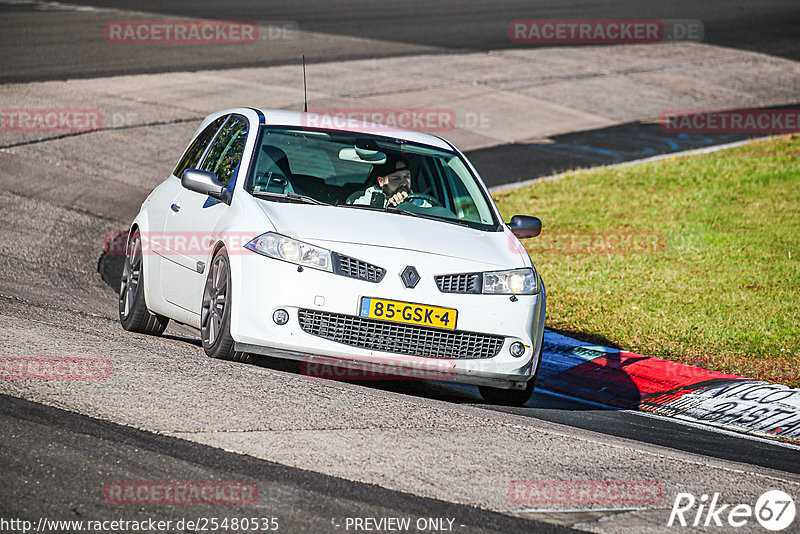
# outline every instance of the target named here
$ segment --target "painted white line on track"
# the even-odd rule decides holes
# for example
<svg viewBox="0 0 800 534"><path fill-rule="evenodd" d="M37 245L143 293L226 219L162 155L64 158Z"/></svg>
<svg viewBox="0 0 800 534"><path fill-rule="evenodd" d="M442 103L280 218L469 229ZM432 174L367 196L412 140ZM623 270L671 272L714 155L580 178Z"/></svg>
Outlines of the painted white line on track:
<svg viewBox="0 0 800 534"><path fill-rule="evenodd" d="M648 508L636 507L630 507L626 508L596 508L574 509L534 509L512 510L506 511L502 513L518 514L523 513L535 514L536 513L574 513L597 512L622 512L641 511L648 510Z"/></svg>
<svg viewBox="0 0 800 534"><path fill-rule="evenodd" d="M22 5L35 7L33 9L44 11L67 11L90 12L102 12L125 11L115 9L64 3L52 1L30 0L0 0L0 5L6 5L13 6Z"/></svg>

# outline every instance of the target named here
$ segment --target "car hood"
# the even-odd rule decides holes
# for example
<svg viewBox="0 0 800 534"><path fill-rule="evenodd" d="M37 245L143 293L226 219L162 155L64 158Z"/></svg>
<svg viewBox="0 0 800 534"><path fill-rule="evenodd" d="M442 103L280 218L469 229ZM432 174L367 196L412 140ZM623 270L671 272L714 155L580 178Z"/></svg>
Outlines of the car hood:
<svg viewBox="0 0 800 534"><path fill-rule="evenodd" d="M345 243L416 251L468 260L479 261L505 268L517 268L525 265L522 254L528 254L518 246L515 238L510 233L481 231L461 225L397 214L342 207L297 204L258 200L258 204L273 224L277 232L297 239L326 246L322 243Z"/></svg>

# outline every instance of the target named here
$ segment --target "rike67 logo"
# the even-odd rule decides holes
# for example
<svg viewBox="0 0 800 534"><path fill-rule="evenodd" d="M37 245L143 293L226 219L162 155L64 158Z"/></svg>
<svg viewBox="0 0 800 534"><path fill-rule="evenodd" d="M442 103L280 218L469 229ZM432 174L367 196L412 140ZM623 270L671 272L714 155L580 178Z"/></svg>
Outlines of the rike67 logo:
<svg viewBox="0 0 800 534"><path fill-rule="evenodd" d="M747 525L753 518L764 528L770 531L780 531L785 529L793 523L796 512L795 504L791 496L781 490L770 490L761 495L757 500L754 507L748 504L720 504L720 493L715 493L711 496L704 494L698 499L692 493L678 493L671 511L667 526L694 527L707 527L711 526L740 528Z"/></svg>

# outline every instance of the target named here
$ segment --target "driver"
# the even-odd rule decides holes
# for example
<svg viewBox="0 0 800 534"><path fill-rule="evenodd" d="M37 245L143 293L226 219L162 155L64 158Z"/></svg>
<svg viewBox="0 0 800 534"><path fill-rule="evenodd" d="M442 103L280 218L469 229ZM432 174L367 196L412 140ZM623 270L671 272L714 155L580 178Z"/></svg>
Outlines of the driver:
<svg viewBox="0 0 800 534"><path fill-rule="evenodd" d="M362 196L356 199L351 203L365 205L375 205L373 202L373 195L380 194L376 197L377 202L383 201L382 207L390 206L394 207L403 202L412 193L411 188L411 173L406 160L402 158L398 158L393 164L388 165L388 170L393 171L383 176L377 176L377 184L367 188ZM415 199L414 202L419 200L426 205L430 203L422 199Z"/></svg>

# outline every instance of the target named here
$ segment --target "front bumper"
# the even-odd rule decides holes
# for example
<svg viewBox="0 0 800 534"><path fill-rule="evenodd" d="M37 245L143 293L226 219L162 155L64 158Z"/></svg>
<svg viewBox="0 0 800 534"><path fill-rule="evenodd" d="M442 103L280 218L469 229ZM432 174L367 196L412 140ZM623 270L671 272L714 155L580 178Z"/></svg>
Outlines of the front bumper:
<svg viewBox="0 0 800 534"><path fill-rule="evenodd" d="M414 377L508 388L522 388L535 374L541 352L546 299L544 288L538 295L521 295L514 301L507 295L457 294L440 292L433 277L437 274L494 270L498 267L482 263L427 255L415 255L409 261L409 254L395 249L382 249L378 258L370 247L340 246L339 251L385 267L388 272L379 284L307 268L299 272L296 265L265 257L246 251L231 257L233 291L231 328L236 350L315 363L319 363L321 357L333 358L337 366L364 371L366 364L378 364L390 373L408 377L410 371ZM357 320L361 296L374 297L458 309L456 332L500 337L495 357L470 357L468 351L452 357L416 356L413 350L402 352L382 350L380 342L356 343L332 336L315 335L301 325L301 314L348 317ZM411 260L421 275L420 281L414 289L405 288L399 274ZM289 312L289 322L278 326L272 318L276 308ZM522 357L512 357L508 347L517 340L527 347Z"/></svg>

